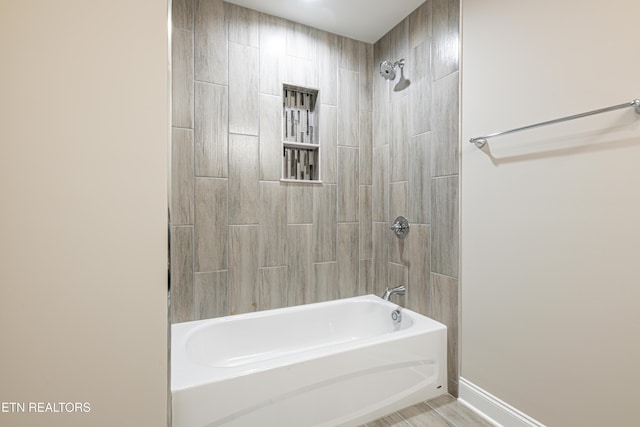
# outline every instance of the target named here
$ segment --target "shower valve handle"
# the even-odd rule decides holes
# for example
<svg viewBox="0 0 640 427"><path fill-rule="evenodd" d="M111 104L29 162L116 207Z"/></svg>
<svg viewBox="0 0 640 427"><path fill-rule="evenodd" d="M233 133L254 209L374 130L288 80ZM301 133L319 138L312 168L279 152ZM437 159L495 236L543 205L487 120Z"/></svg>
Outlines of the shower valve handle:
<svg viewBox="0 0 640 427"><path fill-rule="evenodd" d="M409 232L410 227L407 219L402 216L398 216L395 220L393 224L389 228L395 232L396 236L401 239L405 239Z"/></svg>

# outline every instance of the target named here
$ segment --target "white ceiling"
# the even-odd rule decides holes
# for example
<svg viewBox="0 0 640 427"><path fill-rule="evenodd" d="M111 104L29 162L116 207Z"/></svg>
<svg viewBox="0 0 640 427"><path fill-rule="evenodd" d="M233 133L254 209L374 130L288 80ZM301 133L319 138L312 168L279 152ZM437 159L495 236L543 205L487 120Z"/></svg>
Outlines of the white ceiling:
<svg viewBox="0 0 640 427"><path fill-rule="evenodd" d="M225 0L231 3L290 20L333 33L373 44L426 0Z"/></svg>

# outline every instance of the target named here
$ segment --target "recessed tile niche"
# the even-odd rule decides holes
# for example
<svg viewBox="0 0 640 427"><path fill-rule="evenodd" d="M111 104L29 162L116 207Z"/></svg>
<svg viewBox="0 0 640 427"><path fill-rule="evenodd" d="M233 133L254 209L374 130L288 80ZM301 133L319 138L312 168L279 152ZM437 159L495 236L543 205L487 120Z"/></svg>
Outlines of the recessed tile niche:
<svg viewBox="0 0 640 427"><path fill-rule="evenodd" d="M282 173L281 181L290 182L306 182L321 183L320 172L320 159L318 123L319 119L316 105L318 105L318 90L284 84L282 93L283 99L282 130L283 150Z"/></svg>

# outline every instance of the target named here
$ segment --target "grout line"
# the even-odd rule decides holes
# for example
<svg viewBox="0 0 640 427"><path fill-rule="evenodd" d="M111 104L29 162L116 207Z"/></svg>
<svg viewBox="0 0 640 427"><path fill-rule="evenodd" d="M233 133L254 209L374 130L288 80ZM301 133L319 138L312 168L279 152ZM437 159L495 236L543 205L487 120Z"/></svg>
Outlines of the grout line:
<svg viewBox="0 0 640 427"><path fill-rule="evenodd" d="M205 274L218 273L222 273L230 271L228 269L224 269L222 270L202 271L194 271L194 275L197 274Z"/></svg>
<svg viewBox="0 0 640 427"><path fill-rule="evenodd" d="M204 176L194 175L194 180L195 182L195 178L201 179L216 180L229 180L229 177L218 177Z"/></svg>
<svg viewBox="0 0 640 427"><path fill-rule="evenodd" d="M459 174L448 174L450 175L446 175L432 176L431 179L437 179L450 178L459 177Z"/></svg>
<svg viewBox="0 0 640 427"><path fill-rule="evenodd" d="M459 277L447 275L441 273L437 273L437 272L432 271L429 273L436 275L452 279L459 280Z"/></svg>
<svg viewBox="0 0 640 427"><path fill-rule="evenodd" d="M227 88L230 86L227 84L223 84L198 80L194 78L193 82L195 87L195 83L206 84L208 85L222 87Z"/></svg>
<svg viewBox="0 0 640 427"><path fill-rule="evenodd" d="M316 262L312 262L312 265L320 265L327 264L325 265L332 264L337 264L337 260L332 260L334 261L326 261Z"/></svg>
<svg viewBox="0 0 640 427"><path fill-rule="evenodd" d="M432 83L435 83L447 78L452 75L456 73L459 73L459 68L455 68L457 69L453 71L434 80L429 81Z"/></svg>
<svg viewBox="0 0 640 427"><path fill-rule="evenodd" d="M426 135L431 133L433 129L430 129L430 130L423 132L412 135L410 135L410 139L409 143L412 143L411 139L416 138L421 136ZM415 143L414 141L413 143Z"/></svg>
<svg viewBox="0 0 640 427"><path fill-rule="evenodd" d="M231 137L231 135L244 136L259 138L259 134L251 134L239 132L233 132L229 131L228 133Z"/></svg>

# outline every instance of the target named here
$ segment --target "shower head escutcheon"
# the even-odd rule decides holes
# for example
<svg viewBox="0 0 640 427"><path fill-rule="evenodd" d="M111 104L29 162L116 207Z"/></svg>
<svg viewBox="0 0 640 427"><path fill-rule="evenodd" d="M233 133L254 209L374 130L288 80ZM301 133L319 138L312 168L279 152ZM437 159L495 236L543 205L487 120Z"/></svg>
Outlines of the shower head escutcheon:
<svg viewBox="0 0 640 427"><path fill-rule="evenodd" d="M396 76L396 67L403 68L405 59L401 59L393 63L385 60L380 63L380 75L387 80L394 80Z"/></svg>

